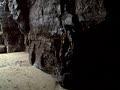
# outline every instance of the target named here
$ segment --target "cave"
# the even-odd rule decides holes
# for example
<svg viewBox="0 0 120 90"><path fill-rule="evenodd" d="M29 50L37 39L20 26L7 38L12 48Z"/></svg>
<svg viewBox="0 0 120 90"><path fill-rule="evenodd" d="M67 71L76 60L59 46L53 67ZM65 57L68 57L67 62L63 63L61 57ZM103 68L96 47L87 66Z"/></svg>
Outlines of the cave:
<svg viewBox="0 0 120 90"><path fill-rule="evenodd" d="M118 83L116 82L120 80L119 74L120 46L119 42L120 38L119 21L119 6L117 1L105 0L0 0L0 64L0 90L83 90L96 89L94 90L111 88L115 90L120 88ZM15 77L11 78L12 74ZM3 81L6 81L5 85ZM16 82L16 84L10 84Z"/></svg>

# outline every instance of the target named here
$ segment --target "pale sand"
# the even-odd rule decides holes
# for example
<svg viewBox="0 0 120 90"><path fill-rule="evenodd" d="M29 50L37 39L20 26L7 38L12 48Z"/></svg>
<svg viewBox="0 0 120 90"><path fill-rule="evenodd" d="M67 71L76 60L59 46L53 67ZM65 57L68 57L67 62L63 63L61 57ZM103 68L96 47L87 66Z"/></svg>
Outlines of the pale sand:
<svg viewBox="0 0 120 90"><path fill-rule="evenodd" d="M27 53L23 52L19 52L17 53L1 54L0 55L0 90L66 90L61 87L60 86L51 75L45 73L38 69L34 67L29 64L28 55Z"/></svg>

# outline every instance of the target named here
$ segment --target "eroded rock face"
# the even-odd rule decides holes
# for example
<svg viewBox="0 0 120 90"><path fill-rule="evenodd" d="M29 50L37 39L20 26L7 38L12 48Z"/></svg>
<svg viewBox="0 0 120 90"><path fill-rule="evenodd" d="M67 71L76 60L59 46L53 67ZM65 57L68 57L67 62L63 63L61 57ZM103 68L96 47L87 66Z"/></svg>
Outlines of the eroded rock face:
<svg viewBox="0 0 120 90"><path fill-rule="evenodd" d="M19 28L18 30L18 25L14 19L12 17L10 13L10 11L8 5L8 1L6 0L2 0L4 1L0 1L0 22L2 26L1 27L3 31L4 45L5 45L7 50L5 51L9 53L10 52L21 51L25 50L24 40L24 36L21 34Z"/></svg>
<svg viewBox="0 0 120 90"><path fill-rule="evenodd" d="M87 32L97 24L104 20L105 18L106 13L104 7L103 0L99 1L95 0L49 0L35 0L35 2L33 5L30 9L30 31L28 35L29 44L28 49L28 51L30 55L30 60L31 64L44 71L53 75L64 88L71 88L72 71L72 67L73 55L74 57L78 50L79 51L81 46L82 38L88 38L84 36L86 32ZM95 17L92 16L97 16Z"/></svg>
<svg viewBox="0 0 120 90"><path fill-rule="evenodd" d="M92 45L91 45L89 40L92 40L88 38L91 37L88 33L94 30L93 28L99 23L103 21L105 18L106 12L104 6L103 0L100 1L96 0L8 0L8 8L11 14L13 19L17 24L19 26L19 30L24 34L26 38L25 39L26 48L29 53L29 55L30 63L40 69L54 76L57 80L64 88L68 88L70 89L72 85L71 86L72 81L71 80L73 76L73 72L72 67L74 63L74 59L79 52L79 55L85 55L85 51L81 49L82 46L84 50L86 46L89 50ZM86 44L90 44L89 46L88 48ZM91 52L86 52L89 53Z"/></svg>

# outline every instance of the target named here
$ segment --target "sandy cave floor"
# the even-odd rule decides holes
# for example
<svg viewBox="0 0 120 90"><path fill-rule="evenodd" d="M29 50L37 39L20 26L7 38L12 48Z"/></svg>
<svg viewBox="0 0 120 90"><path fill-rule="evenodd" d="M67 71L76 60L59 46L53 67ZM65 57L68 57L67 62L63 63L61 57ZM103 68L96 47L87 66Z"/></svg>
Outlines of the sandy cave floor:
<svg viewBox="0 0 120 90"><path fill-rule="evenodd" d="M55 80L51 75L47 74L36 68L30 65L29 62L28 57L29 57L28 53L24 52L16 52L16 53L0 54L0 90L66 90L64 89L57 84Z"/></svg>

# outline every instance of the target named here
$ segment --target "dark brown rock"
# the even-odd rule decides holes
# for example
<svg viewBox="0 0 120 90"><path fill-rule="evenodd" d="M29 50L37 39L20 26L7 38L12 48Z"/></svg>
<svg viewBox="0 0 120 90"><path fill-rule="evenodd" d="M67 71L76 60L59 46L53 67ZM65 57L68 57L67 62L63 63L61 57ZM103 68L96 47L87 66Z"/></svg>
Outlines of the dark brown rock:
<svg viewBox="0 0 120 90"><path fill-rule="evenodd" d="M3 28L3 32L4 44L6 46L7 50L8 53L13 52L24 51L25 49L24 41L24 37L19 30L16 23L14 23L16 22L10 19L8 19L9 21L8 20L5 26L6 27L1 27ZM10 25L11 24L11 26L7 26Z"/></svg>
<svg viewBox="0 0 120 90"><path fill-rule="evenodd" d="M8 4L6 0L2 0L4 1L0 2L1 3L0 12L0 17L1 27L3 31L3 36L2 34L4 41L4 43L2 44L4 44L6 48L8 53L11 52L20 51L24 51L25 49L24 40L24 36L23 36L18 28L18 23L17 25L16 21L14 21L9 11Z"/></svg>

